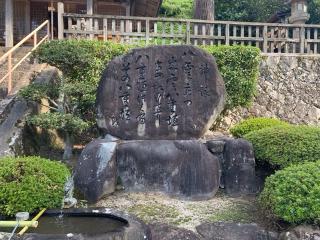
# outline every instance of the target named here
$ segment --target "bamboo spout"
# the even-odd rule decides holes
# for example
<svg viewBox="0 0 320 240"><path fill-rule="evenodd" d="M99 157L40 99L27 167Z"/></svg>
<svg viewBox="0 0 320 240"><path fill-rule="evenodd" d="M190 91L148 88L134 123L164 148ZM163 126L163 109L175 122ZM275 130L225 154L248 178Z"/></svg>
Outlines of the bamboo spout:
<svg viewBox="0 0 320 240"><path fill-rule="evenodd" d="M16 227L14 226L19 225L19 227L31 227L36 228L38 225L38 221L18 221L20 222L16 221L0 221L0 227Z"/></svg>

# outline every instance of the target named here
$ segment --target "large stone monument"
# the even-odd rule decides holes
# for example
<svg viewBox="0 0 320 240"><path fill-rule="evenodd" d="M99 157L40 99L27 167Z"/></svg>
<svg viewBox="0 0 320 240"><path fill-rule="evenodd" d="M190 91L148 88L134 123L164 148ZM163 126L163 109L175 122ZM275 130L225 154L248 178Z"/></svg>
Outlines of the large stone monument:
<svg viewBox="0 0 320 240"><path fill-rule="evenodd" d="M125 55L116 58L109 63L100 82L97 94L98 125L103 133L103 137L90 143L84 150L79 160L75 173L75 185L92 203L104 195L114 192L117 180L120 179L126 191L160 191L176 196L192 199L205 199L213 197L219 188L223 161L215 154L200 139L211 126L223 109L226 95L224 83L219 73L215 60L212 56L200 49L192 46L156 46L147 48L135 49ZM243 189L240 185L237 189ZM234 159L230 162L238 161Z"/></svg>

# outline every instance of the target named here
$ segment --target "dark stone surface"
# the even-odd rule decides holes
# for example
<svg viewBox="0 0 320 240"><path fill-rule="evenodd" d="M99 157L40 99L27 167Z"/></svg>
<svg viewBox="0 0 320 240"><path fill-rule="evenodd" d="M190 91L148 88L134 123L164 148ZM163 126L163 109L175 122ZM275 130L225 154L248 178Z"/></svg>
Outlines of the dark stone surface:
<svg viewBox="0 0 320 240"><path fill-rule="evenodd" d="M224 105L225 93L224 83L219 73L213 56L198 48L191 46L155 46L141 49L135 49L123 56L116 58L109 63L100 82L97 95L98 125L105 132L125 140L157 140L196 139L202 136L210 127L222 110Z"/></svg>
<svg viewBox="0 0 320 240"><path fill-rule="evenodd" d="M196 227L197 232L206 240L278 240L278 233L270 232L266 231L260 227L254 224L246 224L228 223L218 222L216 223L205 223L200 225Z"/></svg>
<svg viewBox="0 0 320 240"><path fill-rule="evenodd" d="M216 154L223 153L224 151L225 142L221 140L210 140L206 142L206 144L209 150L214 154Z"/></svg>
<svg viewBox="0 0 320 240"><path fill-rule="evenodd" d="M148 140L146 141L130 141L124 142L118 145L117 158L118 176L120 176L124 187L129 191L161 191L176 196L180 196L189 199L208 199L214 196L218 189L220 176L219 171L220 168L218 159L208 151L207 147L199 141L187 140L178 140L174 141L166 140Z"/></svg>
<svg viewBox="0 0 320 240"><path fill-rule="evenodd" d="M113 232L102 234L93 235L83 234L65 234L61 235L45 234L24 234L22 238L17 237L13 239L28 240L151 240L150 230L148 226L133 216L114 210L106 208L88 208L84 209L52 210L46 211L44 215L52 215L69 214L85 216L88 214L90 216L94 215L102 217L114 217L118 219L122 219L128 223L127 225Z"/></svg>
<svg viewBox="0 0 320 240"><path fill-rule="evenodd" d="M320 227L318 226L305 225L301 225L280 234L279 240L320 240Z"/></svg>
<svg viewBox="0 0 320 240"><path fill-rule="evenodd" d="M247 141L243 139L233 139L229 138L225 140L224 157L222 169L222 181L225 187L226 193L235 196L256 193L257 189L255 183L255 160L254 155L253 148L252 144Z"/></svg>
<svg viewBox="0 0 320 240"><path fill-rule="evenodd" d="M83 151L77 163L75 170L75 177L74 175L75 186L79 191L83 193L87 200L91 202L95 202L103 196L114 192L116 184L116 150L117 142L113 141L97 139L88 144Z"/></svg>
<svg viewBox="0 0 320 240"><path fill-rule="evenodd" d="M149 225L151 232L151 239L154 240L202 240L199 235L189 230L184 229L171 226L165 224L157 223L158 224L153 224Z"/></svg>

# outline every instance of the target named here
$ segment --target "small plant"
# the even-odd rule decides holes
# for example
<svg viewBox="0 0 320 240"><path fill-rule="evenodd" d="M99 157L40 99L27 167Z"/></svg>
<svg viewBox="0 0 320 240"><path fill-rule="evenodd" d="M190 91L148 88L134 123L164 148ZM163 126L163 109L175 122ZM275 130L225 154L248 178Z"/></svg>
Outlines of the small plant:
<svg viewBox="0 0 320 240"><path fill-rule="evenodd" d="M274 168L283 168L292 164L299 164L305 162L313 162L319 160L320 152L320 127L287 125L289 126L277 126L263 129L251 132L243 137L253 144L255 156L259 163L269 163Z"/></svg>
<svg viewBox="0 0 320 240"><path fill-rule="evenodd" d="M312 223L320 221L320 161L310 163L306 163L298 165L294 165L278 171L273 175L267 178L264 189L259 198L261 204L266 211L272 214L272 216L282 219L290 223Z"/></svg>
<svg viewBox="0 0 320 240"><path fill-rule="evenodd" d="M7 157L0 159L0 215L11 216L20 211L33 212L42 208L56 208L61 206L64 195L64 185L70 173L66 166L60 163L37 157L21 157L17 158L11 157Z"/></svg>
<svg viewBox="0 0 320 240"><path fill-rule="evenodd" d="M250 132L260 130L269 127L277 126L282 125L286 126L288 123L278 119L273 118L269 118L260 117L256 118L250 118L241 122L230 129L231 134L235 137L241 138L242 137Z"/></svg>

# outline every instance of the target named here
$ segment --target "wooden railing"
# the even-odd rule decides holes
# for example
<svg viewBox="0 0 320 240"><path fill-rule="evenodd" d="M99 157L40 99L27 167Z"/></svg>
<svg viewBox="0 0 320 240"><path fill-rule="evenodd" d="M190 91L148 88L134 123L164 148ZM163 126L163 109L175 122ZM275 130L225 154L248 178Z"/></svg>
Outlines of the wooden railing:
<svg viewBox="0 0 320 240"><path fill-rule="evenodd" d="M7 84L8 93L9 95L12 91L12 77L13 73L21 64L24 61L31 55L32 51L38 48L42 43L48 39L49 39L49 22L48 20L44 22L38 27L7 52L2 56L0 58L0 65L4 65L7 64L7 72L0 80L0 84L6 80L7 79L8 79ZM29 41L33 41L31 43L33 47L31 51L27 52L14 66L13 64L13 59L15 51L16 51L23 45L27 43L29 43Z"/></svg>
<svg viewBox="0 0 320 240"><path fill-rule="evenodd" d="M60 23L64 23L64 29L60 29L60 36L67 38L85 38L117 41L123 43L138 43L142 42L156 44L181 44L204 45L249 45L259 47L263 53L310 54L320 54L320 25L301 25L241 22L190 20L162 18L131 17L123 16L89 15L61 13Z"/></svg>

